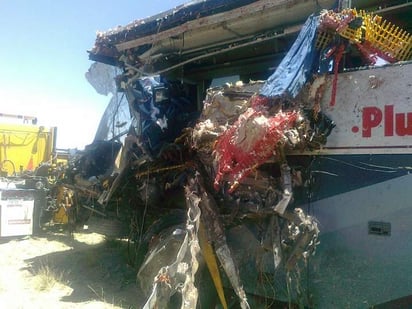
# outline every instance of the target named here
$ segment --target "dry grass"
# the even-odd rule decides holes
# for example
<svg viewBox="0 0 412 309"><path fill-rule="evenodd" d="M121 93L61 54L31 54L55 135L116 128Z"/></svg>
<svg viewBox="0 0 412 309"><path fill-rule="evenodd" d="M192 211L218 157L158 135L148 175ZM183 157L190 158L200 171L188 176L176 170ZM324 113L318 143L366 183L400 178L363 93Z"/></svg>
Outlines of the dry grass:
<svg viewBox="0 0 412 309"><path fill-rule="evenodd" d="M35 270L34 275L34 288L39 291L50 291L56 286L64 282L64 271L55 268L51 265L47 263L42 263L39 268Z"/></svg>
<svg viewBox="0 0 412 309"><path fill-rule="evenodd" d="M127 246L127 241L106 238L102 235L91 233L74 233L74 239L68 238L66 234L53 233L40 237L27 237L0 242L0 255L2 259L0 266L0 308L26 309L31 308L59 308L63 309L82 308L116 309L125 308L140 308L139 304L144 301L144 297L137 287L135 281L135 270L127 266L124 256Z"/></svg>
<svg viewBox="0 0 412 309"><path fill-rule="evenodd" d="M115 308L114 302L115 304L114 296L111 301L109 301L107 300L105 295L104 290L102 287L99 292L90 285L88 285L88 287L96 296L98 301L102 302L103 303L107 305L105 306L112 306L112 308Z"/></svg>

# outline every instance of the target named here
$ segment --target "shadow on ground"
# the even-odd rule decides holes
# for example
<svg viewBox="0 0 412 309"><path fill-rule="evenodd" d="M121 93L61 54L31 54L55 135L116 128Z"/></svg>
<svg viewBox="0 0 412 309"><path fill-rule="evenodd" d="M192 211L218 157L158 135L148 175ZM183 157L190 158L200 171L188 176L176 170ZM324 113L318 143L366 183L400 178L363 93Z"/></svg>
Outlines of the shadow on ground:
<svg viewBox="0 0 412 309"><path fill-rule="evenodd" d="M119 239L106 239L101 243L92 245L77 241L76 239L64 234L56 234L52 235L43 235L39 237L45 238L50 241L59 241L73 248L66 251L55 252L35 257L24 261L28 264L27 268L35 277L46 266L54 272L60 274L59 281L72 289L72 294L62 297L61 302L83 303L96 300L124 308L141 308L144 303L145 298L139 289L136 282L136 270L128 264L128 259L127 242Z"/></svg>

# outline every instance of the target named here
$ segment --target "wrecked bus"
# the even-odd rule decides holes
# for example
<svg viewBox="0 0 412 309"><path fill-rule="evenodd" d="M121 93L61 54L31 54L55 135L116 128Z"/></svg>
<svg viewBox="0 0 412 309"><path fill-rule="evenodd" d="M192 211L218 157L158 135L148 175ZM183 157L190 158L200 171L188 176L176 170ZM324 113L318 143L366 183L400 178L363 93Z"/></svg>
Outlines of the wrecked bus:
<svg viewBox="0 0 412 309"><path fill-rule="evenodd" d="M89 216L120 222L125 226L138 279L147 298L140 303L143 308L178 308L213 307L219 304L224 308L261 308L284 304L321 308L384 307L411 304L412 286L408 264L412 254L410 219L412 214L407 187L410 182L411 142L411 68L410 3L395 1L354 1L334 7L334 1L207 1L191 2L155 16L98 35L88 57L95 62L87 73L87 78L99 92L113 94L93 142L67 173L82 197L80 209L87 210Z"/></svg>

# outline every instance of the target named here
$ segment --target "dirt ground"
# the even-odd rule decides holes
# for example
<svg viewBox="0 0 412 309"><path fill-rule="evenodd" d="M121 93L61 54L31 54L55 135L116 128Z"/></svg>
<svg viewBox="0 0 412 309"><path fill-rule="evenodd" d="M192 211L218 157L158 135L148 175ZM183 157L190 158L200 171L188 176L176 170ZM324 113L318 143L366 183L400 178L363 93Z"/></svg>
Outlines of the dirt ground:
<svg viewBox="0 0 412 309"><path fill-rule="evenodd" d="M39 236L29 236L0 239L0 308L22 309L29 308L34 309L50 308L141 308L145 298L139 291L136 281L136 272L128 263L127 242L117 239L109 239L99 234L93 233L74 233L73 238L65 232L47 232Z"/></svg>

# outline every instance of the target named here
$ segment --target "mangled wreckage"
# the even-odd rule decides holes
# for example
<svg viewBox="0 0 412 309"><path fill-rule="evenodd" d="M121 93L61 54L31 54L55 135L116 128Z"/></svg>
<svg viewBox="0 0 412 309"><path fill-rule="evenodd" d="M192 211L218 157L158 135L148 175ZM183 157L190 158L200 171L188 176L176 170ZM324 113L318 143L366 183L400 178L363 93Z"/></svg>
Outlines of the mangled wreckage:
<svg viewBox="0 0 412 309"><path fill-rule="evenodd" d="M89 56L94 62L86 76L100 93L112 93L112 99L103 117L94 141L72 165L67 174L79 202L92 218L101 216L107 221L119 220L127 230L137 276L147 296L143 308L211 308L220 303L223 308L259 308L282 302L320 308L370 306L412 295L412 284L403 273L407 256L411 257L412 230L403 223L412 213L397 184L401 181L409 184L412 180L408 174L412 131L410 105L411 85L410 60L412 56L412 39L409 34L411 5L389 1L352 1L358 9L345 8L333 9L333 1L225 1L210 0L191 2L164 13L98 35ZM404 28L398 28L381 16L396 19ZM387 249L396 257L388 259ZM391 275L398 271L396 281Z"/></svg>

